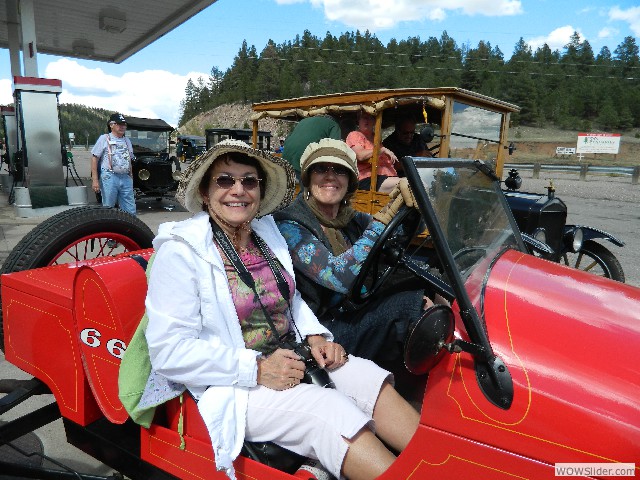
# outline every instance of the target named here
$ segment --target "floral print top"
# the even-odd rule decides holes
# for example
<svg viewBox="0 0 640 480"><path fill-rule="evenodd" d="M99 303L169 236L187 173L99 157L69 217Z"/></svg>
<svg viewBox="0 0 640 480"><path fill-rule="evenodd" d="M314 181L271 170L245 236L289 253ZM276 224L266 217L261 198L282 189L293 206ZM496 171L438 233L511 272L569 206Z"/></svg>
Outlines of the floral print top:
<svg viewBox="0 0 640 480"><path fill-rule="evenodd" d="M231 293L239 319L245 344L248 348L259 351L266 355L270 354L278 348L278 339L290 330L290 318L289 305L279 292L276 280L266 259L251 239L247 249L239 253L240 258L254 279L256 290L277 331L277 336L271 329L260 304L253 291L250 287L240 280L239 274L220 248L219 249L223 259ZM281 267L281 271L289 287L289 298L293 298L294 292L294 281L285 269Z"/></svg>
<svg viewBox="0 0 640 480"><path fill-rule="evenodd" d="M295 266L298 272L317 283L337 293L332 305L338 302L344 294L348 293L374 243L385 228L381 222L373 220L358 240L350 248L340 255L335 255L316 237L306 228L295 222L285 221L279 223L279 228L287 243Z"/></svg>

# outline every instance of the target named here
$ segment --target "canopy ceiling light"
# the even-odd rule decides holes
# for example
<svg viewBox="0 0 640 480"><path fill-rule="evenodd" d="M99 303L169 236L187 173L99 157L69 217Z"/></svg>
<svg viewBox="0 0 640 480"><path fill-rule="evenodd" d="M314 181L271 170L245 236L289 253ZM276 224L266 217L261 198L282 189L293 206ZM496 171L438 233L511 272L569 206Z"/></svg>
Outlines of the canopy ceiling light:
<svg viewBox="0 0 640 480"><path fill-rule="evenodd" d="M126 28L126 17L124 13L111 9L101 11L99 18L99 28L106 31L110 33L122 33Z"/></svg>
<svg viewBox="0 0 640 480"><path fill-rule="evenodd" d="M73 42L72 46L72 50L75 55L90 57L93 57L95 52L94 45L93 43L87 40L83 39L78 39Z"/></svg>

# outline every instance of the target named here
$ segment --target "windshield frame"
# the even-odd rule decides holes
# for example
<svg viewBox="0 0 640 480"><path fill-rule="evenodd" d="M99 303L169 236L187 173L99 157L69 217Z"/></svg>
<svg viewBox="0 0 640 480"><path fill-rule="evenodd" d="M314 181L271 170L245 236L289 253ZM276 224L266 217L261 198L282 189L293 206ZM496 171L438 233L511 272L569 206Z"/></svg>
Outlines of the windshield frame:
<svg viewBox="0 0 640 480"><path fill-rule="evenodd" d="M518 250L526 252L525 246L515 221L500 187L499 180L491 168L481 161L465 159L429 159L414 157L404 157L402 161L405 171L418 205L431 236L435 249L445 273L448 278L460 309L461 318L471 341L481 347L480 358L484 360L490 359L493 355L492 348L488 340L488 336L479 312L472 302L465 286L465 280L458 267L443 228L424 186L420 172L420 168L433 168L474 169L481 174L486 176L496 190L495 201L499 203L511 230ZM482 274L484 278L494 262L505 250L496 252L495 256L482 264L489 265Z"/></svg>

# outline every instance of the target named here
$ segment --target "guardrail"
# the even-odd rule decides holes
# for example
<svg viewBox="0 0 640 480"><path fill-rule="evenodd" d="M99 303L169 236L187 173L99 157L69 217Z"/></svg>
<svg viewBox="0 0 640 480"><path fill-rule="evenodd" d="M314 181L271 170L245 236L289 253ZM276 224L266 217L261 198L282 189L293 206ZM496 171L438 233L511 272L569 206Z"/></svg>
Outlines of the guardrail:
<svg viewBox="0 0 640 480"><path fill-rule="evenodd" d="M527 163L523 164L505 164L504 169L510 169L514 168L518 170L533 170L533 178L538 178L541 171L575 172L579 174L580 180L585 180L588 173L614 176L630 176L632 184L638 184L640 177L640 166L631 167L615 166L598 166L586 164L580 165L561 165L534 163Z"/></svg>

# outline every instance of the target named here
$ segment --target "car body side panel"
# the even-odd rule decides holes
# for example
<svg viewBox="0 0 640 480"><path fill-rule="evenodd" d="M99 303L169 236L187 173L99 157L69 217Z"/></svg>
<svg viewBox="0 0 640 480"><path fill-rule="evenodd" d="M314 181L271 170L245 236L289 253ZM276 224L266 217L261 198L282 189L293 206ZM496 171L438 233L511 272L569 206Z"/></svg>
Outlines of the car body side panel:
<svg viewBox="0 0 640 480"><path fill-rule="evenodd" d="M484 314L492 347L508 366L514 382L514 399L510 409L502 410L488 401L478 386L471 356L465 352L446 357L430 374L422 417L424 424L517 454L522 452L544 463L569 462L640 462L640 311L636 308L640 301L640 289L629 286L515 251L507 251L493 267L484 292Z"/></svg>

